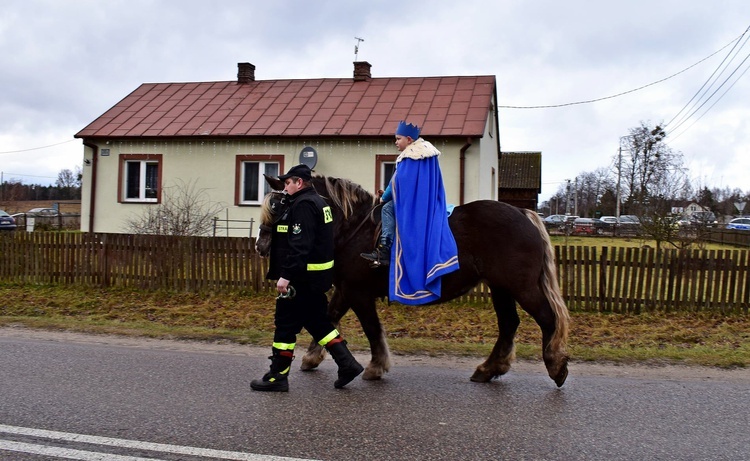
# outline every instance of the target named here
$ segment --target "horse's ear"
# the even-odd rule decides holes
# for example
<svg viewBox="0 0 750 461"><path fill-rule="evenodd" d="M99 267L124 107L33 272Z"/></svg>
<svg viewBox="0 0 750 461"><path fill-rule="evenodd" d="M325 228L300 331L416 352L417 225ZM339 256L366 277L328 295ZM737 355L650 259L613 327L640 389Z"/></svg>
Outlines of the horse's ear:
<svg viewBox="0 0 750 461"><path fill-rule="evenodd" d="M282 181L275 177L269 176L265 174L263 174L264 177L266 181L271 187L273 190L280 191L284 189L284 184Z"/></svg>

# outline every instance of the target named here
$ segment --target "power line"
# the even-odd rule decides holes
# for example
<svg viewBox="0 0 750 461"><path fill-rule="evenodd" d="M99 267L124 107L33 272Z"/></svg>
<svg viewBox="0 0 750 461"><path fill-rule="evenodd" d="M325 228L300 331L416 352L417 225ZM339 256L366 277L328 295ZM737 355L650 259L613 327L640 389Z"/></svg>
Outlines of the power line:
<svg viewBox="0 0 750 461"><path fill-rule="evenodd" d="M676 73L664 78L637 88L633 89L613 95L589 100L553 105L523 106L498 105L498 108L515 109L538 109L555 108L592 103L614 98L635 92L665 81L677 76L702 63L722 51L743 36L745 33L744 31L740 36L734 39L720 49L690 66Z"/></svg>
<svg viewBox="0 0 750 461"><path fill-rule="evenodd" d="M700 93L709 82L713 79L716 74L722 67L727 60L734 52L737 46L740 42L742 37L750 30L750 26L743 33L729 52L724 58L714 71L693 96L677 114L668 122L664 126L664 128L668 127L681 113L687 109L690 104ZM722 73L726 70L726 66L725 66L721 73ZM732 59L733 61L735 56L736 58L737 52ZM744 43L740 48L744 47ZM746 38L745 45L747 42Z"/></svg>
<svg viewBox="0 0 750 461"><path fill-rule="evenodd" d="M50 145L31 148L19 150L11 151L0 152L0 154L8 154L26 152L35 150L39 150L64 144L71 142L76 141L76 139L70 139L72 140L65 141Z"/></svg>
<svg viewBox="0 0 750 461"><path fill-rule="evenodd" d="M44 178L51 179L55 179L58 177L46 176L35 175L23 174L17 173L3 172L4 175L6 175L24 177Z"/></svg>
<svg viewBox="0 0 750 461"><path fill-rule="evenodd" d="M677 138L683 134L696 123L722 99L726 93L730 91L737 82L750 68L748 66L733 83L715 100L713 104L706 109L700 116L682 131L678 134L672 137L671 140L672 141ZM674 130L670 132L670 134L675 131Z"/></svg>
<svg viewBox="0 0 750 461"><path fill-rule="evenodd" d="M677 130L693 116L707 103L713 98L716 94L735 74L747 61L750 57L749 53L710 95L696 108L677 123L669 132L673 132ZM699 119L713 107L736 83L744 74L747 70L746 68L739 76L721 95L718 100L713 103L699 118ZM741 49L747 43L747 39L744 44L739 48ZM715 80L706 91L716 82ZM736 53L730 62L737 56ZM726 66L720 74L726 70ZM694 123L689 126L692 126Z"/></svg>

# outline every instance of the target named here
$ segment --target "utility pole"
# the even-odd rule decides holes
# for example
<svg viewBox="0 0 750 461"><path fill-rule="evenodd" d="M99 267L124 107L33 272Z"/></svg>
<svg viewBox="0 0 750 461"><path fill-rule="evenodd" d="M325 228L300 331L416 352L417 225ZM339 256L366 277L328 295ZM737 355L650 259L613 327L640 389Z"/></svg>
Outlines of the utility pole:
<svg viewBox="0 0 750 461"><path fill-rule="evenodd" d="M621 177L622 155L622 145L621 147L622 138L620 138L620 145L618 151L618 160L617 175L616 198L616 215L615 215L619 222L620 213L621 193Z"/></svg>

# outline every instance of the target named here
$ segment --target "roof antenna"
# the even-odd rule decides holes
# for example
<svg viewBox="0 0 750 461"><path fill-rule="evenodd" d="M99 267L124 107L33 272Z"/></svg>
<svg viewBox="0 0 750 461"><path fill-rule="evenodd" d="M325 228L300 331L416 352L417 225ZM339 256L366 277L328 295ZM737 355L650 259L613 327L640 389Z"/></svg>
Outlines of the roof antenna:
<svg viewBox="0 0 750 461"><path fill-rule="evenodd" d="M363 39L358 37L354 37L357 41L357 43L354 48L355 56L355 62L359 61L358 60L358 56L359 44L365 40Z"/></svg>

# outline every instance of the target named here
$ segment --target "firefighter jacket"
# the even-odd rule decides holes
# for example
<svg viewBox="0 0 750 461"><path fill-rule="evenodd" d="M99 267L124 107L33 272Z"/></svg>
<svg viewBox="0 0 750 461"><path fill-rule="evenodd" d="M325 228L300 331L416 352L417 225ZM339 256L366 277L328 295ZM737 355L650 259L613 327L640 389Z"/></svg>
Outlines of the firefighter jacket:
<svg viewBox="0 0 750 461"><path fill-rule="evenodd" d="M326 291L331 287L333 279L334 248L333 233L333 216L331 208L317 193L314 188L309 187L299 191L290 197L290 205L288 217L287 238L287 254L280 266L280 276L290 281L290 285L301 284L307 284L314 290Z"/></svg>
<svg viewBox="0 0 750 461"><path fill-rule="evenodd" d="M270 251L269 266L266 278L270 280L278 280L280 277L281 264L284 263L289 252L288 233L288 227L289 207L281 211L280 217L271 225L271 244Z"/></svg>

